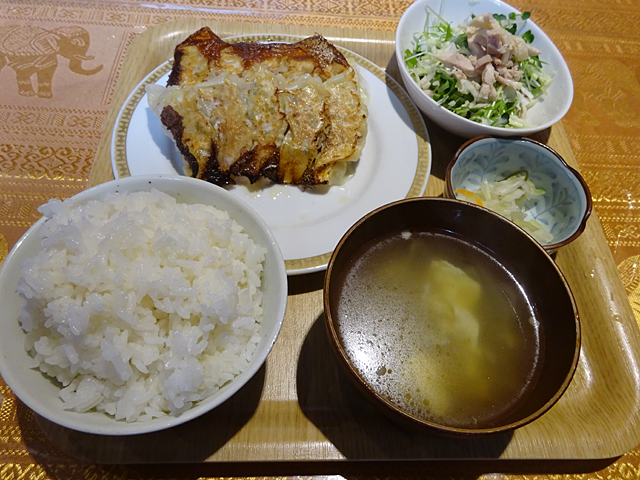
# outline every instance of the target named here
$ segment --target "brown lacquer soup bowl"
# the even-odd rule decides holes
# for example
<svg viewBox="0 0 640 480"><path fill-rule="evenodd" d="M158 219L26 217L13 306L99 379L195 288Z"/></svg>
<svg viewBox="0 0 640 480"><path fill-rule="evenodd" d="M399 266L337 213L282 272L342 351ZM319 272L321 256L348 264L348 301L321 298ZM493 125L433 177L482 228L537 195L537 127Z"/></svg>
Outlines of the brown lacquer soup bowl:
<svg viewBox="0 0 640 480"><path fill-rule="evenodd" d="M575 301L564 276L543 248L521 229L497 214L468 203L442 198L410 198L386 205L361 218L341 239L328 265L324 287L324 306L327 331L341 365L360 390L387 416L405 425L437 433L468 436L509 431L532 422L551 408L565 392L575 372L580 352L580 325Z"/></svg>

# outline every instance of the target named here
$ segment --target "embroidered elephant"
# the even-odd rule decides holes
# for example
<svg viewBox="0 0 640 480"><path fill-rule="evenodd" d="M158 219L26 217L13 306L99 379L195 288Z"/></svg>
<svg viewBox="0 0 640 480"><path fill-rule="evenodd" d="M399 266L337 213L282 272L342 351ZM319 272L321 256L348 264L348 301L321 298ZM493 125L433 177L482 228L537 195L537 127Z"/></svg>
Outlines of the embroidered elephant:
<svg viewBox="0 0 640 480"><path fill-rule="evenodd" d="M51 86L53 77L58 65L58 55L69 59L69 69L76 74L87 75L92 75L103 69L102 65L88 70L82 67L82 62L95 58L86 54L90 44L89 34L85 29L75 26L62 27L51 30L47 30L39 27L23 25L0 26L0 70L7 65L15 71L18 87L18 94L25 96L32 96L36 95L31 79L36 74L37 96L44 98L52 98Z"/></svg>

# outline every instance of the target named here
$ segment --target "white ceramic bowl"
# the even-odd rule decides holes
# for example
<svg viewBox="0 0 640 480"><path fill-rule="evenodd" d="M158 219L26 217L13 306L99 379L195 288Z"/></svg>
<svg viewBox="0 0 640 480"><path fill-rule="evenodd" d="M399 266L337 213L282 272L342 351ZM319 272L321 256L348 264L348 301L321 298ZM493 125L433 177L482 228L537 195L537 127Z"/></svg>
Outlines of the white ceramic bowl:
<svg viewBox="0 0 640 480"><path fill-rule="evenodd" d="M567 113L573 98L573 83L569 69L560 52L548 37L532 20L535 14L527 22L526 29L530 29L535 38L532 45L542 51L540 59L546 63L542 69L546 72L553 72L553 81L543 99L530 109L527 115L527 122L536 126L514 129L486 126L464 118L442 107L425 93L411 77L404 61L404 52L415 47L414 35L424 29L427 13L425 7L429 6L439 13L442 5L443 18L454 26L464 22L471 14L480 15L486 13L508 14L512 12L519 13L516 9L498 0L417 0L409 6L401 18L396 33L396 59L406 89L420 110L431 120L446 130L465 138L485 135L500 136L526 136L545 129L556 123Z"/></svg>
<svg viewBox="0 0 640 480"><path fill-rule="evenodd" d="M545 194L540 198L527 203L526 214L544 225L553 236L552 240L542 246L548 253L552 253L576 239L584 230L592 209L592 200L588 186L580 174L568 165L556 151L541 143L527 138L509 139L482 137L470 140L460 147L448 167L446 174L446 195L451 198L456 198L455 191L461 189L477 192L485 179L490 182L501 180L519 171L527 171L530 179L535 186L544 190Z"/></svg>
<svg viewBox="0 0 640 480"><path fill-rule="evenodd" d="M201 401L189 410L178 416L171 416L146 422L127 423L97 412L80 413L64 410L58 394L60 388L38 370L28 368L30 357L24 347L24 333L18 322L18 296L16 289L23 260L39 252L41 239L38 230L44 219L39 220L16 244L5 260L0 271L0 332L0 374L10 388L21 401L38 414L59 425L87 433L111 435L130 435L162 430L191 420L213 409L228 399L252 378L264 363L280 332L287 303L287 277L283 258L274 236L265 222L245 203L222 188L203 181L181 176L152 175L129 177L105 183L82 192L73 197L73 202L82 203L94 199L100 199L115 191L124 192L145 191L153 188L173 196L180 203L197 203L211 205L228 212L255 241L267 249L263 279L264 296L263 303L264 314L261 323L261 339L247 369L215 394Z"/></svg>

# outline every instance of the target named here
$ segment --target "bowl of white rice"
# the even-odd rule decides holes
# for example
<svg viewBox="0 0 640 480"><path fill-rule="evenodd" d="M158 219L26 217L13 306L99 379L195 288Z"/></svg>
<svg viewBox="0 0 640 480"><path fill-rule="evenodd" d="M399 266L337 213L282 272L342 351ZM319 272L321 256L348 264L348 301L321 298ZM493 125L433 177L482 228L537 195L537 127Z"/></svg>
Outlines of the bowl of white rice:
<svg viewBox="0 0 640 480"><path fill-rule="evenodd" d="M224 189L204 181L180 176L157 175L128 177L98 185L64 201L52 200L40 207L43 217L18 241L0 268L0 374L15 395L36 413L57 424L82 432L110 435L128 435L158 431L192 420L228 400L262 367L281 329L287 302L287 279L283 256L269 227L251 208Z"/></svg>

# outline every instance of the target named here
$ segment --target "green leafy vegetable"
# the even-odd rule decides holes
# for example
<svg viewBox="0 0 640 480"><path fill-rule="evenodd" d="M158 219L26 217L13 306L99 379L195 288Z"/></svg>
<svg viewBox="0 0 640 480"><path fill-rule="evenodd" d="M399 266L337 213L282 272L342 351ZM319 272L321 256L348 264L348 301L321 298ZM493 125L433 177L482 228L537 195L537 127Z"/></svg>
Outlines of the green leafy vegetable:
<svg viewBox="0 0 640 480"><path fill-rule="evenodd" d="M534 40L534 36L530 30L522 34L522 36L523 40L528 43L532 43Z"/></svg>
<svg viewBox="0 0 640 480"><path fill-rule="evenodd" d="M409 68L413 68L417 66L417 60L414 55L414 53L410 51L412 50L406 49L405 52L405 60L406 64Z"/></svg>
<svg viewBox="0 0 640 480"><path fill-rule="evenodd" d="M470 58L469 40L464 25L456 28L441 18L434 11L430 11L423 32L418 32L415 36L415 48L405 50L404 60L412 77L424 91L443 107L463 117L482 124L508 128L519 128L527 126L523 118L525 112L546 92L552 78L542 70L544 64L536 54L521 61L514 61L507 66L494 61L496 71L502 66L520 71L513 84L497 81L492 85L498 98L479 95L479 87L482 83L482 71L462 75L461 70L436 58L443 54L448 55L458 53ZM499 14L491 15L501 28L514 35L523 30L530 13L525 12L521 14L511 13L507 15ZM519 36L526 43L530 44L535 39L531 31L527 30ZM471 21L478 17L471 15Z"/></svg>

